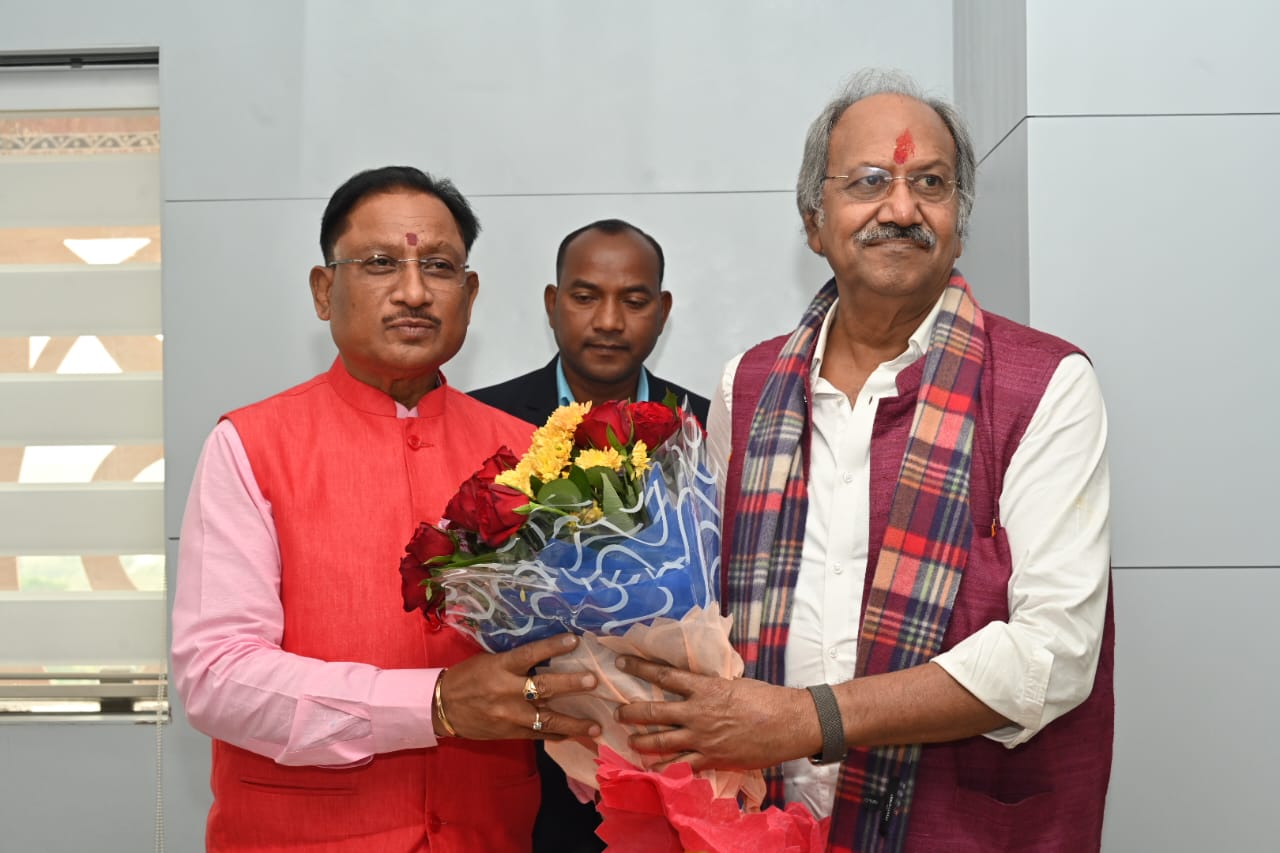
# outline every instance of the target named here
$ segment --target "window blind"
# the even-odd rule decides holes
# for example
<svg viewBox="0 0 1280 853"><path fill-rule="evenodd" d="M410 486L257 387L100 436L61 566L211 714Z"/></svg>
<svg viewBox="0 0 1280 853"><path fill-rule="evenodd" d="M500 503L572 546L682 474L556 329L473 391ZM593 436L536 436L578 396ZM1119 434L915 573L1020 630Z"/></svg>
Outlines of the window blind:
<svg viewBox="0 0 1280 853"><path fill-rule="evenodd" d="M82 67L4 68L0 72L0 289L0 722L60 719L160 719L166 712L166 601L164 578L161 271L158 84L155 68Z"/></svg>

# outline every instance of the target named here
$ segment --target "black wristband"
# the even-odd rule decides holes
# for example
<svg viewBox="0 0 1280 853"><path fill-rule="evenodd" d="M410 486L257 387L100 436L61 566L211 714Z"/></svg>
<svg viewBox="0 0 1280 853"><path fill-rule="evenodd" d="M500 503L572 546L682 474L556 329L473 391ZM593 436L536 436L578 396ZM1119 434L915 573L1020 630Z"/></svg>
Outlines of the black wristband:
<svg viewBox="0 0 1280 853"><path fill-rule="evenodd" d="M815 704L821 729L823 744L821 753L810 757L810 761L815 764L829 764L841 761L845 758L847 751L841 714L832 688L827 683L807 687Z"/></svg>

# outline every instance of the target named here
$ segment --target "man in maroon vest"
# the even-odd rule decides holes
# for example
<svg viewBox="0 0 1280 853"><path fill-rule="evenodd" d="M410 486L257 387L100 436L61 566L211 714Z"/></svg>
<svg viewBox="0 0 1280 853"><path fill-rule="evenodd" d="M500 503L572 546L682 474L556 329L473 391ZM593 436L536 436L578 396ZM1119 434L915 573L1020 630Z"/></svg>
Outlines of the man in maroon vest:
<svg viewBox="0 0 1280 853"><path fill-rule="evenodd" d="M858 74L810 127L796 194L810 249L826 258L835 277L821 289L794 332L759 345L730 362L709 414L708 444L725 472L724 597L748 677L735 681L707 678L627 657L618 665L661 685L685 701L626 706L621 719L663 727L632 738L638 750L678 755L696 767L766 767L772 801L799 801L832 818L829 850L1078 851L1098 849L1111 759L1113 712L1106 417L1095 374L1084 355L1063 341L981 310L955 267L973 200L975 160L971 142L953 107L926 96L905 76L871 71Z"/></svg>
<svg viewBox="0 0 1280 853"><path fill-rule="evenodd" d="M339 353L329 370L306 383L224 416L204 446L184 517L173 619L174 678L192 725L213 738L212 807L205 836L211 851L529 851L539 792L531 740L598 733L595 724L551 712L542 704L549 697L590 688L593 677L539 674L530 693L526 674L535 663L573 648L575 637L552 637L501 655L482 654L471 641L405 610L396 568L419 521L438 522L451 495L501 444L523 453L533 427L450 388L439 368L461 348L480 281L466 262L480 225L466 200L451 183L404 166L358 173L335 192L323 215L320 241L325 263L310 272L316 316L328 323Z"/></svg>

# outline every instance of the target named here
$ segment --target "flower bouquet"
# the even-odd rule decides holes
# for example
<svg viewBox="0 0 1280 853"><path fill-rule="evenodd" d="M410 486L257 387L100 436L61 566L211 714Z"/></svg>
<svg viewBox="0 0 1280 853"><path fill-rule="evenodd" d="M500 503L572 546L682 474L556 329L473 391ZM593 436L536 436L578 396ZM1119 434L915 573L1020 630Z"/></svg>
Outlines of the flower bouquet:
<svg viewBox="0 0 1280 853"><path fill-rule="evenodd" d="M730 618L720 616L716 598L720 553L720 519L715 482L708 469L701 425L669 400L662 402L571 404L558 408L534 434L523 458L502 447L456 492L439 524L420 523L400 567L406 612L420 608L428 619L442 620L494 653L568 630L583 637L576 650L547 664L549 672L594 672L598 687L590 693L555 698L549 703L556 711L598 722L603 731L594 744L570 740L546 743L547 751L578 784L601 790L601 779L618 778L620 765L643 775L641 756L628 746L632 728L613 720L619 704L677 698L646 682L618 671L612 661L625 652L707 675L740 677L744 664L728 641ZM661 790L681 792L687 784L710 785L711 796L757 812L765 789L760 772L706 771L673 777ZM671 808L702 800L677 794Z"/></svg>
<svg viewBox="0 0 1280 853"><path fill-rule="evenodd" d="M702 432L696 420L663 403L609 403L594 407L577 403L559 408L533 436L530 450L519 460L507 447L500 448L458 491L445 508L446 525L420 524L401 567L406 603L467 633L488 651L499 652L557 633L622 634L630 625L647 623L660 616L677 618L714 600L713 586L719 566L719 519L714 482L703 463Z"/></svg>

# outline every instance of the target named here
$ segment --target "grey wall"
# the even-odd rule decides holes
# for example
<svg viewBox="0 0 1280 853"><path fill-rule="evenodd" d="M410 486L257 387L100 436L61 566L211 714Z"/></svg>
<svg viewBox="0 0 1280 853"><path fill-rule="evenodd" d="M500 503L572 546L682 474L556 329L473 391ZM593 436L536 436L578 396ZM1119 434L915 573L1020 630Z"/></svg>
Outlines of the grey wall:
<svg viewBox="0 0 1280 853"><path fill-rule="evenodd" d="M983 160L972 238L963 265L981 295L991 278L1016 314L1087 349L1103 382L1110 420L1117 634L1115 759L1104 834L1106 851L1275 850L1274 829L1268 808L1278 786L1280 695L1268 664L1280 567L1279 502L1271 486L1280 478L1280 458L1270 450L1280 409L1275 397L1280 378L1270 327L1280 308L1272 246L1280 175L1270 164L1280 146L1280 69L1264 40L1280 21L1274 4L1236 0L1153 4L1132 0L1088 0L1059 4L1003 0L981 4L955 3L956 97L963 112L974 117Z"/></svg>
<svg viewBox="0 0 1280 853"><path fill-rule="evenodd" d="M467 346L446 371L454 384L468 389L525 371L554 352L540 305L562 235L604 215L631 219L663 242L675 308L651 365L657 372L709 394L725 359L758 340L791 327L828 270L804 246L791 192L806 124L849 72L866 63L902 67L942 96L952 95L952 30L949 4L926 17L902 7L828 0L806 3L658 0L651 2L454 3L404 0L355 5L331 0L217 3L68 0L6 5L0 51L75 49L117 45L160 47L161 57L167 502L171 579L183 503L200 444L219 413L305 379L328 366L335 350L310 307L306 272L320 258L315 236L324 202L339 183L360 168L403 161L453 178L471 199L485 227L472 258L483 284ZM151 727L8 727L0 729L0 850L141 850L153 846L157 750ZM168 850L200 850L208 795L208 744L175 711L175 722L164 729L162 789ZM107 813L121 829L103 833Z"/></svg>

